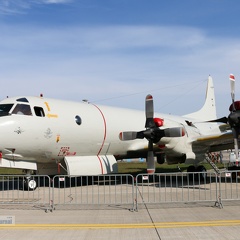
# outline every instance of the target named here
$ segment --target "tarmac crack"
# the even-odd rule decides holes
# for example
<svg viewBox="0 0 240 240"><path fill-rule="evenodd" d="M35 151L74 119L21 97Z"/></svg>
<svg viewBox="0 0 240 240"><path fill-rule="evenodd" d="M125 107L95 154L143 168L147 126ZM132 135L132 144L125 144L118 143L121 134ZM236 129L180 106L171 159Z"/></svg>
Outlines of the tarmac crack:
<svg viewBox="0 0 240 240"><path fill-rule="evenodd" d="M161 237L158 230L156 225L151 215L146 203L145 202L143 197L140 191L139 190L138 186L137 189L142 200L143 204L144 205L150 219L152 224L154 227L156 233L159 239L160 240L161 240Z"/></svg>

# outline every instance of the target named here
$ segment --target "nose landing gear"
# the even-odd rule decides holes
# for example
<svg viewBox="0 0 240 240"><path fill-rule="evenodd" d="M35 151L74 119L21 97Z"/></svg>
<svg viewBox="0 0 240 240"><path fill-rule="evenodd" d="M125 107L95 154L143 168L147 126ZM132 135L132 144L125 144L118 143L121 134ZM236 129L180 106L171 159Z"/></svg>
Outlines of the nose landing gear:
<svg viewBox="0 0 240 240"><path fill-rule="evenodd" d="M37 181L33 176L26 176L25 178L24 176L23 184L24 190L34 191L38 186Z"/></svg>
<svg viewBox="0 0 240 240"><path fill-rule="evenodd" d="M35 172L31 170L24 170L23 172L26 174L23 179L23 188L24 190L33 191L38 187L38 181L37 177L34 177Z"/></svg>

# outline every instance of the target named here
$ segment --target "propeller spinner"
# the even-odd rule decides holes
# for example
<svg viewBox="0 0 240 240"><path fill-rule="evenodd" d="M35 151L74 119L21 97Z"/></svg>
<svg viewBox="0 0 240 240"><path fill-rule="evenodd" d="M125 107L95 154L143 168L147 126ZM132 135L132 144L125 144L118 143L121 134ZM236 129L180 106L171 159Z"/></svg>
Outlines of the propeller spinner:
<svg viewBox="0 0 240 240"><path fill-rule="evenodd" d="M234 139L234 145L236 160L236 165L238 165L239 157L238 138L238 137L240 130L240 101L235 101L235 78L233 74L230 74L229 80L230 78L231 93L232 103L229 108L230 113L228 117L228 120L229 124L231 127Z"/></svg>
<svg viewBox="0 0 240 240"><path fill-rule="evenodd" d="M137 132L130 131L128 132L121 132L119 135L120 140L124 141L138 139L142 139L146 138L148 141L147 165L147 172L152 175L155 171L155 164L154 157L153 144L159 142L162 137L181 137L185 135L185 131L182 127L178 127L162 129L158 128L163 126L163 119L158 118L154 118L154 109L153 98L150 94L146 96L145 103L145 113L146 119L145 126L146 130L141 131Z"/></svg>

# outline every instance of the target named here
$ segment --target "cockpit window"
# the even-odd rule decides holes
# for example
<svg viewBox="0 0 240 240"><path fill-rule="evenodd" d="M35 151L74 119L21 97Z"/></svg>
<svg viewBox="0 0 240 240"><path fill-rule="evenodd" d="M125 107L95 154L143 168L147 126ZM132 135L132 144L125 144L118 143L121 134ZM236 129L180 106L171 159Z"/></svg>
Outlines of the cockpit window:
<svg viewBox="0 0 240 240"><path fill-rule="evenodd" d="M32 115L32 113L29 105L23 104L17 104L13 111L12 110L12 114L17 114L28 115Z"/></svg>
<svg viewBox="0 0 240 240"><path fill-rule="evenodd" d="M36 116L40 117L44 117L45 115L44 111L42 107L36 107L35 105L34 109Z"/></svg>
<svg viewBox="0 0 240 240"><path fill-rule="evenodd" d="M5 116L9 115L9 111L10 111L13 105L14 104L0 104L0 116Z"/></svg>
<svg viewBox="0 0 240 240"><path fill-rule="evenodd" d="M25 98L20 98L15 101L22 102L30 102Z"/></svg>

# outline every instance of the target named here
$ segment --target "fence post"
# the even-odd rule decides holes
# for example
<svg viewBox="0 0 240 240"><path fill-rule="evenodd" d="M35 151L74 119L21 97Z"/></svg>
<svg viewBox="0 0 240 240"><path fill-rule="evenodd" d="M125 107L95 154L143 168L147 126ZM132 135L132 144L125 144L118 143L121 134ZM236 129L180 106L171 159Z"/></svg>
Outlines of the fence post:
<svg viewBox="0 0 240 240"><path fill-rule="evenodd" d="M219 208L223 208L222 202L221 199L221 173L219 172L220 173L215 173L216 185L216 201L214 205L214 206Z"/></svg>

